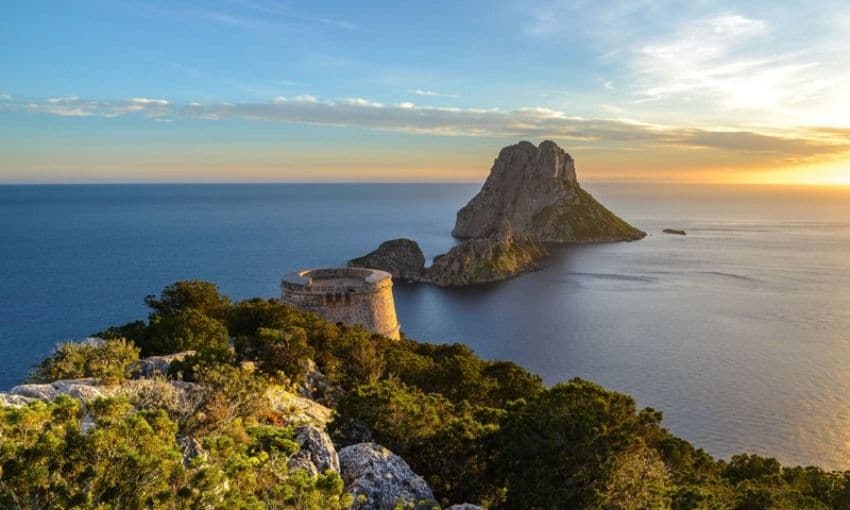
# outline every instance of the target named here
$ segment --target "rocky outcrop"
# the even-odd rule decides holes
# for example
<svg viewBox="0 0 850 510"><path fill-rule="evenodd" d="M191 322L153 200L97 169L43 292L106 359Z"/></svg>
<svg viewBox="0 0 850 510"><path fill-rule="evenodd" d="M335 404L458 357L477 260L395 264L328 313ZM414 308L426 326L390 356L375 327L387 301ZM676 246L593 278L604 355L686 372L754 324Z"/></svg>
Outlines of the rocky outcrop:
<svg viewBox="0 0 850 510"><path fill-rule="evenodd" d="M103 386L99 385L95 379L91 378L85 379L59 380L45 384L24 384L13 387L8 393L12 396L22 397L34 400L39 400L45 402L49 402L54 400L61 395L66 395L79 400L86 402L105 396L109 393Z"/></svg>
<svg viewBox="0 0 850 510"><path fill-rule="evenodd" d="M308 425L303 425L295 428L296 439L300 448L299 452L290 459L289 465L290 469L305 470L312 474L323 473L329 470L336 472L340 472L340 463L338 455L333 443L329 436L324 430Z"/></svg>
<svg viewBox="0 0 850 510"><path fill-rule="evenodd" d="M453 235L460 238L485 238L493 235L505 221L509 222L517 233L535 235L543 242L590 242L634 240L643 238L645 233L633 227L612 213L579 186L572 157L552 141L544 141L537 148L529 142L524 141L501 150L482 189L471 201L458 212Z"/></svg>
<svg viewBox="0 0 850 510"><path fill-rule="evenodd" d="M140 360L132 365L130 371L132 379L149 378L157 376L168 376L171 364L176 361L182 361L187 357L195 354L195 351L187 351L173 354L160 356L151 356Z"/></svg>
<svg viewBox="0 0 850 510"><path fill-rule="evenodd" d="M435 257L433 264L426 270L424 263L408 264L403 274L409 280L432 283L442 287L464 286L499 281L539 268L542 260L549 255L542 242L535 236L515 233L509 223L505 222L499 231L487 238L473 239L456 246L446 253ZM409 254L416 253L424 261L421 250L415 241L405 239L385 242L378 249L363 257L349 261L349 266L356 263L374 269L401 274L397 261L411 258ZM379 252L381 256L372 256ZM417 273L413 272L415 266Z"/></svg>
<svg viewBox="0 0 850 510"><path fill-rule="evenodd" d="M325 428L332 418L332 410L319 403L304 397L299 396L288 391L278 386L272 386L267 392L270 408L288 416L287 425L296 425L305 424L314 426L321 429Z"/></svg>
<svg viewBox="0 0 850 510"><path fill-rule="evenodd" d="M375 250L363 256L348 261L348 267L378 269L388 272L396 279L419 281L422 277L425 269L425 258L418 244L410 239L400 238L384 242Z"/></svg>
<svg viewBox="0 0 850 510"><path fill-rule="evenodd" d="M31 402L35 401L36 399L30 397L26 397L21 395L12 394L4 392L0 392L0 406L6 406L19 407L24 406Z"/></svg>
<svg viewBox="0 0 850 510"><path fill-rule="evenodd" d="M374 443L359 443L342 448L339 452L341 474L348 490L355 498L354 508L360 510L394 510L401 501L405 508L433 508L436 504L431 490L423 479L414 473L405 461L385 448Z"/></svg>
<svg viewBox="0 0 850 510"><path fill-rule="evenodd" d="M507 222L497 234L487 238L475 239L463 243L451 249L448 253L436 257L433 264L426 273L427 280L441 287L461 286L486 283L504 280L525 272L538 269L542 260L549 255L545 247L535 236L515 234Z"/></svg>

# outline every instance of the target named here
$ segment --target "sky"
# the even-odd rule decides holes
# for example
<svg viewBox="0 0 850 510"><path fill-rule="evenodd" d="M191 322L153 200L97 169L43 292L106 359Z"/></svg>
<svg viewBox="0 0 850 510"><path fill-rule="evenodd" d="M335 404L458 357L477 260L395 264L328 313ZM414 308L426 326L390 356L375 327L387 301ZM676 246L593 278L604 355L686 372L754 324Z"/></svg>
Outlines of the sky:
<svg viewBox="0 0 850 510"><path fill-rule="evenodd" d="M566 1L562 0L385 2L236 0L206 1L12 0L0 5L0 183L83 182L375 181L481 181L501 147L523 140L554 140L574 156L581 181L728 182L850 185L850 5L845 1Z"/></svg>

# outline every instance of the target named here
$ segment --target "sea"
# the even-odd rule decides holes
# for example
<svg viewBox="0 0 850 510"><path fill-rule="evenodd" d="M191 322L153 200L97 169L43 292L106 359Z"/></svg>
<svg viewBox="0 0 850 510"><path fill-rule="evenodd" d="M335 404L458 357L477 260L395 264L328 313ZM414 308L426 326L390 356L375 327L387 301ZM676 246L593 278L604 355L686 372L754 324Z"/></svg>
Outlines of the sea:
<svg viewBox="0 0 850 510"><path fill-rule="evenodd" d="M650 235L639 242L556 247L545 269L493 285L449 290L397 281L394 289L398 315L405 335L425 342L463 342L485 358L511 360L542 376L548 385L579 377L634 396L639 406L662 410L667 429L723 459L744 451L774 457L785 463L818 465L828 469L850 469L850 189L625 183L589 183L584 186L611 209ZM281 275L296 269L337 265L371 250L384 240L400 237L417 239L429 259L457 243L450 235L456 211L476 193L481 184L170 184L166 185L54 185L0 186L0 390L20 383L33 365L49 354L57 343L86 337L105 327L147 317L142 298L179 279L209 279L233 299L278 296ZM664 228L685 229L687 236L662 234Z"/></svg>

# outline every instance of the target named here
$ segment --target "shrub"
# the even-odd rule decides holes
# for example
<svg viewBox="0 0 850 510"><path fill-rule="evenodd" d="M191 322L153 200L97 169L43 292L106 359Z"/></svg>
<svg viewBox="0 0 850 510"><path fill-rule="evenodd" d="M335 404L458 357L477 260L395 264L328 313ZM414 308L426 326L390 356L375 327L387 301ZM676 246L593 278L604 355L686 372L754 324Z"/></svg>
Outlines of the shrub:
<svg viewBox="0 0 850 510"><path fill-rule="evenodd" d="M59 345L53 355L46 359L36 368L31 376L32 382L50 382L61 379L74 379L92 377L105 384L115 384L127 378L130 365L139 360L139 350L133 343L122 338L106 340L94 339L79 343L66 343Z"/></svg>
<svg viewBox="0 0 850 510"><path fill-rule="evenodd" d="M139 344L144 355L155 355L168 354L192 350L220 350L228 348L228 331L221 322L206 315L201 311L190 308L167 315L153 315L143 337Z"/></svg>
<svg viewBox="0 0 850 510"><path fill-rule="evenodd" d="M314 350L308 345L306 332L301 328L289 326L282 329L259 328L255 334L243 336L237 339L235 346L237 354L241 359L255 361L262 372L273 376L283 373L293 383L300 382L306 373L309 360L314 356Z"/></svg>
<svg viewBox="0 0 850 510"><path fill-rule="evenodd" d="M504 479L509 491L504 508L536 508L559 509L594 508L601 503L600 496L613 467L612 461L635 445L648 429L658 425L645 414L639 414L631 397L606 390L595 384L576 379L569 382L556 385L510 415L499 433L499 442L503 445L494 464L494 476Z"/></svg>
<svg viewBox="0 0 850 510"><path fill-rule="evenodd" d="M190 309L198 311L209 317L223 320L229 311L230 300L219 293L217 286L213 283L195 280L189 281L178 281L164 288L158 299L153 295L146 296L144 300L146 305L153 310L154 315L172 315Z"/></svg>
<svg viewBox="0 0 850 510"><path fill-rule="evenodd" d="M0 482L0 508L121 508L125 509L164 508L164 503L171 498L171 487L181 482L183 473L180 453L175 442L176 426L161 412L133 412L126 400L100 399L89 404L88 410L97 425L87 433L81 433L80 424L83 413L79 402L64 396L49 405L39 403L22 408L0 408L0 464L3 470Z"/></svg>

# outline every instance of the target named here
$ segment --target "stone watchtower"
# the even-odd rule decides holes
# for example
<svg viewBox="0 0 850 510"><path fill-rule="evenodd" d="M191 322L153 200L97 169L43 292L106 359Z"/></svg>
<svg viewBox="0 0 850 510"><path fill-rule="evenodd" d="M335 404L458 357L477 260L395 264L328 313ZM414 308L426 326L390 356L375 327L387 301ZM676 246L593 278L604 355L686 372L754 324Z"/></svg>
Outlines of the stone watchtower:
<svg viewBox="0 0 850 510"><path fill-rule="evenodd" d="M368 330L395 339L400 339L400 329L395 310L392 288L392 278L390 274L379 270L356 268L323 268L290 273L284 276L281 283L281 298L282 302L304 311L315 313L330 322L364 326Z"/></svg>

